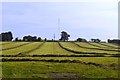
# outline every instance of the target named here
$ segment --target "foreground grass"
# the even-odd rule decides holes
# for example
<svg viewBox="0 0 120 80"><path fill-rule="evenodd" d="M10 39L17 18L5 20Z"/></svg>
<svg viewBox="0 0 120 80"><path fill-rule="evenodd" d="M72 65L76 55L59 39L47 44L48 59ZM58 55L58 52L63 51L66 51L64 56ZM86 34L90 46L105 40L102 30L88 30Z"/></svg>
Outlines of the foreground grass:
<svg viewBox="0 0 120 80"><path fill-rule="evenodd" d="M2 63L0 61L0 78L2 78Z"/></svg>
<svg viewBox="0 0 120 80"><path fill-rule="evenodd" d="M3 78L35 78L33 77L38 78L50 78L52 77L48 74L55 73L73 73L78 74L80 78L118 78L118 72L115 70L107 69L99 68L95 66L91 65L87 65L76 63L57 63L41 62L3 62L2 65ZM53 78L55 78L54 76Z"/></svg>

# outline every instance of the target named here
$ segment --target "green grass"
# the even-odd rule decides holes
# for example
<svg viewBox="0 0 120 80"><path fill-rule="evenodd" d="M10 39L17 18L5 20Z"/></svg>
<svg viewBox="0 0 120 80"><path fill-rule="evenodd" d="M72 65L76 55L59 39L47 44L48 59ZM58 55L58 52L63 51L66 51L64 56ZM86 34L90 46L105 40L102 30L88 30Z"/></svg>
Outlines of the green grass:
<svg viewBox="0 0 120 80"><path fill-rule="evenodd" d="M60 42L61 45L71 50L82 52L84 52L91 53L89 52L93 53L91 52L96 53L103 53L114 54L118 54L118 52L114 51L107 51L101 50L91 49L81 48L74 44L75 43L67 42Z"/></svg>
<svg viewBox="0 0 120 80"><path fill-rule="evenodd" d="M2 46L2 50L3 49L14 47L22 44L24 44L29 42L13 42L9 44L7 44Z"/></svg>
<svg viewBox="0 0 120 80"><path fill-rule="evenodd" d="M98 47L91 45L85 42L74 42L77 44L81 46L87 47L90 48L98 48Z"/></svg>
<svg viewBox="0 0 120 80"><path fill-rule="evenodd" d="M117 78L118 76L118 75L117 71L109 69L98 68L98 67L90 65L87 65L75 63L57 63L41 62L4 62L3 64L2 62L3 76L2 74L3 78L7 77L8 78L29 78L40 77L47 78L51 77L47 75L50 73L77 73L80 77L91 78Z"/></svg>
<svg viewBox="0 0 120 80"><path fill-rule="evenodd" d="M2 63L0 61L0 78L2 78Z"/></svg>
<svg viewBox="0 0 120 80"><path fill-rule="evenodd" d="M49 54L47 55L51 54L62 55L69 55L74 54L63 49L59 46L57 42L46 42L41 48L30 53L28 54L31 55L46 55Z"/></svg>
<svg viewBox="0 0 120 80"><path fill-rule="evenodd" d="M0 42L0 45L3 45L11 43L11 41L9 42Z"/></svg>
<svg viewBox="0 0 120 80"><path fill-rule="evenodd" d="M109 48L109 47L102 45L101 45L98 43L91 42L89 43L97 46L100 48L100 47L103 48Z"/></svg>
<svg viewBox="0 0 120 80"><path fill-rule="evenodd" d="M85 62L91 62L105 65L109 65L114 64L118 65L118 58L110 57L3 57L6 59L29 59L40 60L44 60L42 59L47 60L53 59L56 60L77 60Z"/></svg>
<svg viewBox="0 0 120 80"><path fill-rule="evenodd" d="M30 50L34 48L43 42L33 42L35 43L31 43L18 48L13 49L9 50L2 51L2 54L5 55L14 55L25 52L26 51ZM21 42L20 43L21 45ZM22 41L22 43L23 43L23 42Z"/></svg>
<svg viewBox="0 0 120 80"><path fill-rule="evenodd" d="M118 49L119 51L118 46L108 43L96 43L90 42L90 44L98 46L100 48L109 49L113 50L111 49L115 50L116 49L117 51ZM105 45L102 45L103 44ZM109 46L106 46L107 45Z"/></svg>
<svg viewBox="0 0 120 80"><path fill-rule="evenodd" d="M74 42L77 44L83 47L90 48L100 49L109 50L117 50L115 51L119 50L117 46L113 48L114 44L113 47L112 44L106 43L96 43L88 42L90 43L82 42ZM112 47L108 47L111 45ZM96 46L95 46L94 45L98 45ZM92 45L90 44L94 44ZM97 46L99 46L98 48ZM103 44L105 45L102 45ZM106 45L108 46L105 46Z"/></svg>
<svg viewBox="0 0 120 80"><path fill-rule="evenodd" d="M99 43L101 44L109 46L116 48L120 48L120 46L115 45L110 43Z"/></svg>
<svg viewBox="0 0 120 80"><path fill-rule="evenodd" d="M74 73L78 75L79 75L80 78L118 78L118 73L117 69L114 69L114 67L118 67L118 58L116 57L72 57L74 56L67 57L65 56L74 55L86 55L84 54L76 54L61 48L57 42L45 42L43 45L36 49L34 49L43 43L41 42L32 42L32 43L15 48L1 51L0 52L3 55L15 55L29 51L31 52L29 52L24 55L24 57L18 57L20 56L14 57L3 57L3 59L23 60L27 59L34 60L42 60L40 61L23 61L17 62L19 61L9 62L11 61L2 62L2 72L0 76L0 77L2 76L4 78L39 78L51 78L50 74L53 73L53 74L60 73L70 73L70 74ZM118 52L112 51L97 50L93 49L89 49L81 48L74 44L75 43L67 42L60 42L61 45L68 49L81 52L85 52L90 53L90 52L103 53L114 54L118 54ZM8 48L16 46L27 43L29 42L10 42L8 45L7 42L3 42L2 45L3 46L2 49ZM90 45L86 43L80 42L81 43L75 42L78 44L85 47L96 48L95 46ZM85 62L86 63L75 63L69 62L70 61L75 61L73 60ZM54 56L54 57L49 56L50 55L63 55L63 57ZM68 59L68 62L63 63L60 63L60 61L67 61ZM40 57L40 55L49 55L47 56L49 57L42 56L44 57ZM97 64L104 65L102 66L98 66L94 65ZM34 56L32 55L36 55L36 57L31 57L29 56ZM47 62L47 60L50 61L51 59L51 62ZM95 63L95 64L89 64L90 63ZM85 54L88 55L92 55L90 54ZM89 63L88 64L84 64L87 63ZM29 50L34 50L32 51ZM102 48L104 48L103 46ZM42 61L43 60L45 61ZM55 62L56 61L58 62ZM105 68L104 66L105 65Z"/></svg>

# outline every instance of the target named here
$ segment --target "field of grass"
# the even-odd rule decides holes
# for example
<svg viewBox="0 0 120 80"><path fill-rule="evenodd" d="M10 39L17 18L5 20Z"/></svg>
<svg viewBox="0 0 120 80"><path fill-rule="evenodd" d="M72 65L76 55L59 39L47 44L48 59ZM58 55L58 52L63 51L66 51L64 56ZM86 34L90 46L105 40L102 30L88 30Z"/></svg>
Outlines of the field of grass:
<svg viewBox="0 0 120 80"><path fill-rule="evenodd" d="M111 50L116 51L120 50L118 48L118 46L113 45L112 47L112 44L108 43L92 43L88 42L90 43L82 42L75 42L76 44L82 47L84 47L88 48L101 50L110 51Z"/></svg>
<svg viewBox="0 0 120 80"><path fill-rule="evenodd" d="M27 44L29 42L20 42L22 43L17 42L13 42L6 45L3 45L2 47L2 51L9 49L18 47L19 46ZM5 44L4 42L3 44Z"/></svg>
<svg viewBox="0 0 120 80"><path fill-rule="evenodd" d="M32 60L37 60L35 61L39 60L37 61L43 60L60 60L58 61L62 60L72 60L70 61L76 60L83 62L89 63L90 62L98 64L106 65L110 65L115 64L113 65L118 66L118 58L110 57L92 57L94 58L88 57L5 57L4 56L3 61L4 59L9 61L11 59L17 61L21 61L22 59L27 61ZM53 61L51 61L51 62L52 62ZM78 61L78 63L79 63L79 62ZM69 62L69 61L68 61L68 62Z"/></svg>
<svg viewBox="0 0 120 80"><path fill-rule="evenodd" d="M36 47L42 43L43 42L36 43L38 42L33 42L35 43L31 43L20 47L17 47L13 49L2 51L2 54L5 55L16 55L20 53L23 53L32 49ZM11 46L13 45L12 43ZM23 43L23 42L22 41L22 43ZM10 44L9 43L9 45L10 45ZM7 46L7 45L6 44L6 46Z"/></svg>
<svg viewBox="0 0 120 80"><path fill-rule="evenodd" d="M99 43L101 44L109 47L116 48L120 48L120 46L118 46L108 43Z"/></svg>
<svg viewBox="0 0 120 80"><path fill-rule="evenodd" d="M118 54L118 52L116 51L109 51L93 49L91 48L99 48L97 47L88 43L78 42L54 42L2 42L4 43L0 43L1 46L2 44L2 51L0 51L2 57L2 72L0 76L1 76L4 78L49 78L47 79L56 78L118 78L118 66L119 66L118 62L118 58L116 55L115 57L109 56L100 56L100 54L108 53L107 54L107 55ZM101 46L101 48L105 48L105 47L102 47L101 44L96 43L92 43L92 44L96 44ZM103 44L112 46L112 44L105 43ZM77 44L84 47L80 47L75 44ZM114 45L113 45L116 49L118 47ZM111 48L107 48L107 46L106 49L110 49ZM97 56L97 57L95 56L96 54Z"/></svg>
<svg viewBox="0 0 120 80"><path fill-rule="evenodd" d="M28 54L31 55L50 55L48 54L57 55L69 55L74 54L63 49L59 46L57 42L46 42L41 48L34 51Z"/></svg>
<svg viewBox="0 0 120 80"><path fill-rule="evenodd" d="M116 46L112 44L108 43L101 43L103 42L99 43L90 42L89 44L93 45L100 48L111 49L111 48L114 49L118 49L120 47L116 45Z"/></svg>
<svg viewBox="0 0 120 80"><path fill-rule="evenodd" d="M92 65L88 65L75 63L59 63L43 62L4 62L3 65L3 75L2 75L3 77L12 78L36 78L34 77L43 78L55 78L68 77L66 76L70 77L69 75L65 76L55 76L56 73L67 73L65 74L69 73L79 75L77 76L73 76L74 79L74 77L87 78L118 78L118 74L116 70L114 70L107 68L109 69L99 68L97 67ZM54 74L53 76L49 74Z"/></svg>
<svg viewBox="0 0 120 80"><path fill-rule="evenodd" d="M99 53L103 54L101 53L114 54L118 54L118 51L107 51L103 50L91 49L81 48L76 45L75 44L70 42L66 43L64 42L60 42L61 45L71 50L77 51L80 52L93 53ZM93 44L97 44L97 45L99 44L95 43Z"/></svg>

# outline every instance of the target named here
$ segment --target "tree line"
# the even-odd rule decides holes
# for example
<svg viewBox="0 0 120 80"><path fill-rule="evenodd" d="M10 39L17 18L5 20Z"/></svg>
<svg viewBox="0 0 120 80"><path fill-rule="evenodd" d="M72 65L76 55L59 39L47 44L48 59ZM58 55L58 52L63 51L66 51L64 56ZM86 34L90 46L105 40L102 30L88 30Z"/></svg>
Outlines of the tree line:
<svg viewBox="0 0 120 80"><path fill-rule="evenodd" d="M0 41L12 41L13 37L12 32L4 32L6 33L1 33L0 36Z"/></svg>
<svg viewBox="0 0 120 80"><path fill-rule="evenodd" d="M32 41L36 42L37 41L41 41L42 40L41 37L33 36L27 35L29 36L24 36L23 39L19 39L17 36L17 39L16 37L14 41L25 41L34 42Z"/></svg>
<svg viewBox="0 0 120 80"><path fill-rule="evenodd" d="M52 40L54 39L50 40L47 40L47 38L43 39L41 37L33 36L27 35L29 36L24 36L23 39L21 39L17 38L19 37L15 38L15 40L13 40L13 36L12 32L4 32L6 33L1 33L0 36L0 41L13 41L11 40L16 41L30 41L28 42L32 41L30 42L43 41L56 41L58 40ZM63 31L61 33L61 37L58 41L64 41L62 42L68 41L70 36L67 32ZM113 43L120 44L120 40L118 39L114 39L112 40L108 39L107 42L109 43ZM74 41L81 42L88 42L86 39L82 38L78 38ZM98 43L102 41L99 39L93 39L93 37L90 41L90 42L94 42Z"/></svg>

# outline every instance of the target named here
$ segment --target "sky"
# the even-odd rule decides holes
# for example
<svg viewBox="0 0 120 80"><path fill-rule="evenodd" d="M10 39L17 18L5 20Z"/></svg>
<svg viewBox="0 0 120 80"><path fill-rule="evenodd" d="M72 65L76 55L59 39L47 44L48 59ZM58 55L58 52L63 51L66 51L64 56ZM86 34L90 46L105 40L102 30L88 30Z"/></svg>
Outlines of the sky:
<svg viewBox="0 0 120 80"><path fill-rule="evenodd" d="M2 12L0 13L0 17L2 21L0 21L3 24L0 24L1 27L2 25L2 30L1 32L11 31L13 34L14 38L17 37L21 38L26 35L39 36L43 38L52 39L53 39L55 33L56 40L60 38L60 33L61 31L65 31L69 33L67 34L70 34L70 40L74 40L78 38L79 37L89 40L92 38L98 38L102 40L104 40L118 38L118 1L116 0L111 0L101 1L101 2L98 0L98 2L94 0L90 1L81 0L81 2L78 2L74 0L70 0L65 2L62 0L63 1L57 0L58 1L52 0L48 2L44 0L44 1L41 0L41 2L27 2L29 1L23 2L7 2L7 0L5 1L3 1L0 9Z"/></svg>

